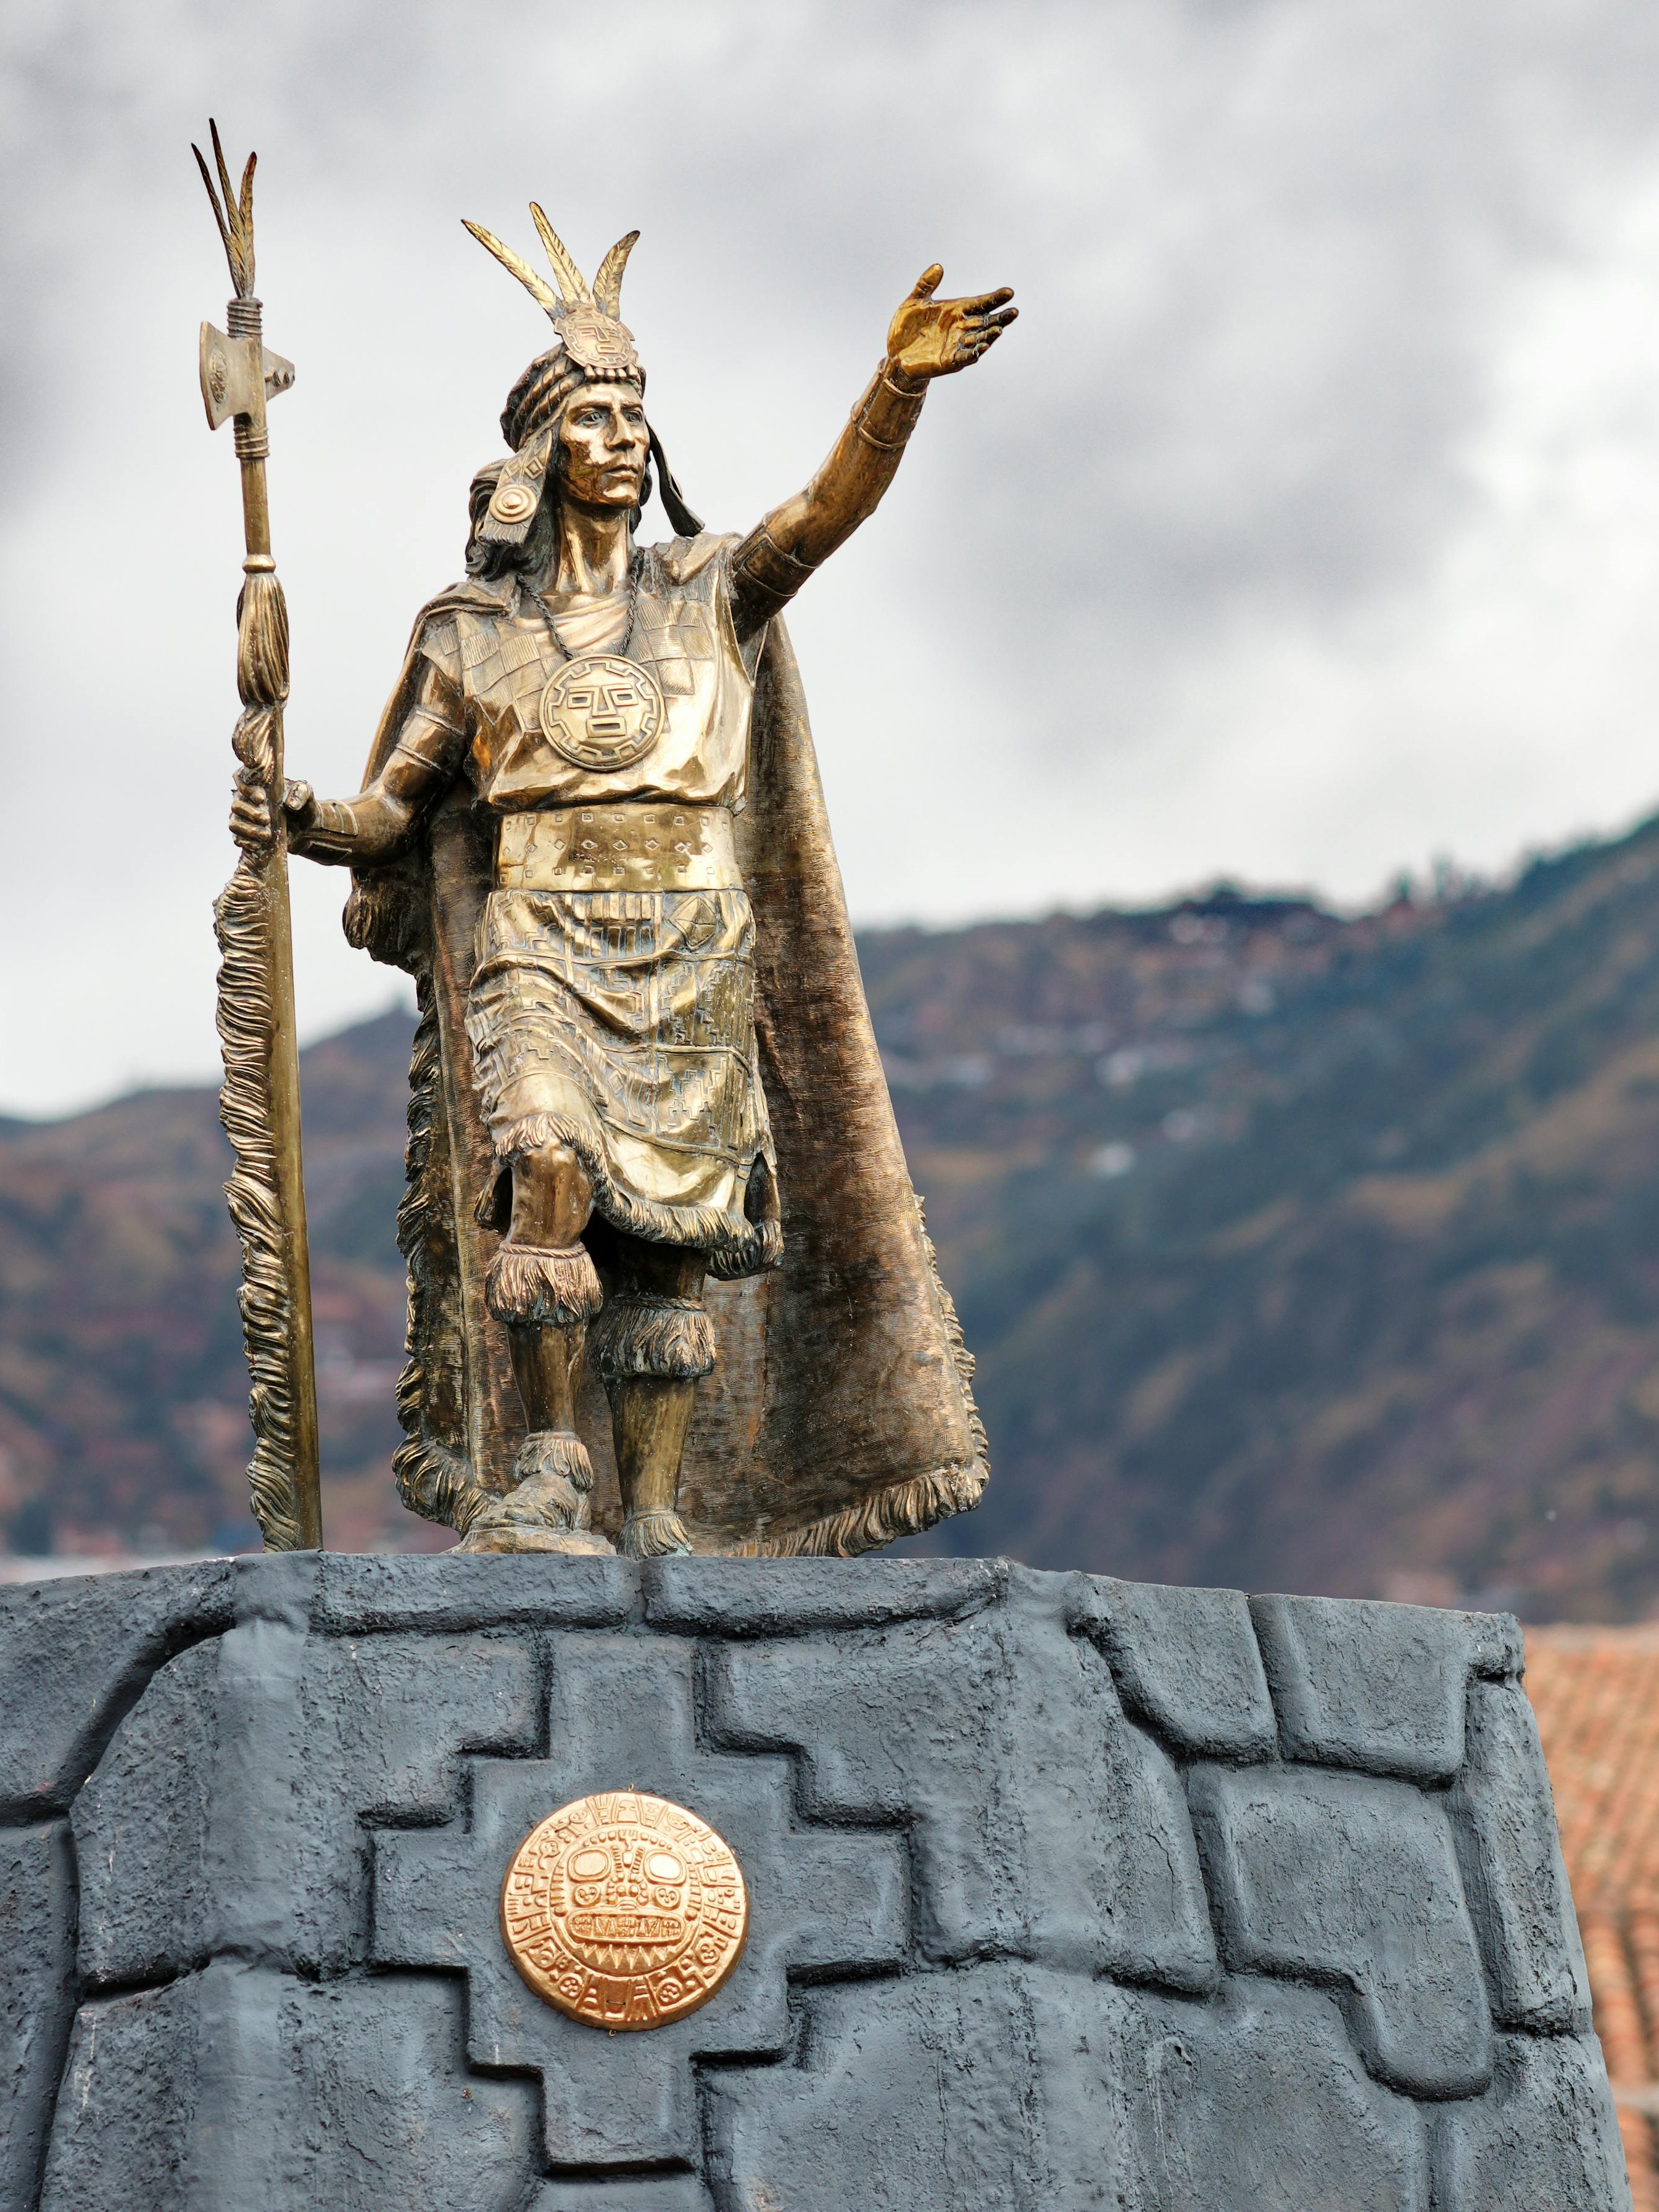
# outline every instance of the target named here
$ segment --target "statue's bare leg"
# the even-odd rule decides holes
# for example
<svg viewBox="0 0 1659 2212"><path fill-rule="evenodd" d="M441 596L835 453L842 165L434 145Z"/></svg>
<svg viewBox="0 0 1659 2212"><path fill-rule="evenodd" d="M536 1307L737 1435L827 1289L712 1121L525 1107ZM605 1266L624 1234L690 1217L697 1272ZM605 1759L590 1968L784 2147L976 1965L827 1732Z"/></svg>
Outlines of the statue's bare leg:
<svg viewBox="0 0 1659 2212"><path fill-rule="evenodd" d="M512 1163L512 1211L509 1229L487 1273L486 1298L490 1312L507 1327L513 1370L525 1412L527 1432L515 1465L516 1486L474 1522L465 1540L467 1549L608 1552L610 1547L589 1528L592 1468L574 1426L587 1323L602 1304L598 1276L580 1237L591 1213L591 1184L574 1153L562 1145L528 1150Z"/></svg>
<svg viewBox="0 0 1659 2212"><path fill-rule="evenodd" d="M580 1237L591 1214L591 1184L574 1152L562 1146L535 1149L513 1163L511 1224L492 1272L492 1306L507 1306L499 1316L507 1325L512 1365L530 1431L573 1432L588 1318L599 1307L599 1282ZM522 1279L507 1286L508 1273Z"/></svg>
<svg viewBox="0 0 1659 2212"><path fill-rule="evenodd" d="M614 1443L625 1517L617 1547L633 1557L650 1557L690 1550L689 1540L677 1510L681 1463L692 1414L697 1380L716 1364L713 1332L701 1301L706 1270L704 1254L623 1237L617 1241L616 1285L598 1332L597 1358L611 1404Z"/></svg>

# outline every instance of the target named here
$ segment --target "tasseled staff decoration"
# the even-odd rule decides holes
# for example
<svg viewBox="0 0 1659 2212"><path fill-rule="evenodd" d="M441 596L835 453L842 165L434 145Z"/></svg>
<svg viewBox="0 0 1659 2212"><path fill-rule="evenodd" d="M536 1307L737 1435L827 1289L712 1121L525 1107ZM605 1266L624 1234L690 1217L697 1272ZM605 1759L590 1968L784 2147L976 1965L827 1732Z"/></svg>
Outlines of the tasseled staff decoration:
<svg viewBox="0 0 1659 2212"><path fill-rule="evenodd" d="M232 417L241 476L246 555L238 612L237 680L243 709L232 739L237 761L232 830L240 848L237 867L213 910L222 961L217 981L217 1019L225 1071L220 1111L236 1161L226 1193L244 1255L240 1307L252 1384L249 1410L257 1443L249 1473L252 1509L268 1550L321 1547L318 1430L285 836L283 711L289 684L288 614L270 551L266 477L266 400L292 385L293 366L263 349L261 303L253 293L255 272L252 191L256 157L250 154L238 192L234 187L215 123L210 126L217 184L199 148L193 148L223 244L235 295L228 307L228 334L204 323L201 328L200 382L210 428Z"/></svg>

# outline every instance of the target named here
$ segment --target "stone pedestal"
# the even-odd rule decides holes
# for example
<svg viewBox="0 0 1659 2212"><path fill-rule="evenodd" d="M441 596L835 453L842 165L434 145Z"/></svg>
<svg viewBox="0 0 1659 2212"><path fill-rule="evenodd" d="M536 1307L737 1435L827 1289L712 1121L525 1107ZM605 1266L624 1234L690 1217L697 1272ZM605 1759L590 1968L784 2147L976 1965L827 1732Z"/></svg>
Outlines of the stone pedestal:
<svg viewBox="0 0 1659 2212"><path fill-rule="evenodd" d="M1429 1609L1144 1587L983 1563L293 1557L16 1588L0 1601L0 1787L4 1826L0 2204L51 2212L1613 2212L1630 2201L1512 1621ZM732 1979L702 2011L657 2031L610 2035L541 2003L511 1966L495 1917L505 1863L535 1821L572 1796L636 1785L695 1810L736 1850L752 1903L750 1943Z"/></svg>

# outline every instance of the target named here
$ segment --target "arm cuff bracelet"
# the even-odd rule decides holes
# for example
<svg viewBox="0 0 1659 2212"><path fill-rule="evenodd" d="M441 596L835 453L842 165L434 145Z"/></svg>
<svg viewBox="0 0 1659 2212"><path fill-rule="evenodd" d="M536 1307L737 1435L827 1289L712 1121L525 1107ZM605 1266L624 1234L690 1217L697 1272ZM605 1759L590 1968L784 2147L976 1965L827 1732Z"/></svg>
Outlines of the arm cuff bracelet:
<svg viewBox="0 0 1659 2212"><path fill-rule="evenodd" d="M754 532L732 562L733 587L757 617L757 624L779 613L814 573L817 564L806 562L777 547L763 526Z"/></svg>

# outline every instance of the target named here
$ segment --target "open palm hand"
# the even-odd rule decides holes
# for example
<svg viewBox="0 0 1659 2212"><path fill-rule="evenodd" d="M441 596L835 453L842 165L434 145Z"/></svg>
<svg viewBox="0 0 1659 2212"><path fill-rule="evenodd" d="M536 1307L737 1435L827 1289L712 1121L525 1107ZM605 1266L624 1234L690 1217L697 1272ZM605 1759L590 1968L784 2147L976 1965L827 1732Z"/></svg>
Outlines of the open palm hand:
<svg viewBox="0 0 1659 2212"><path fill-rule="evenodd" d="M889 330L887 349L890 364L906 375L921 380L955 373L977 361L1017 316L1011 288L1004 287L984 295L958 299L935 300L933 295L945 272L937 263L926 270L894 316Z"/></svg>

